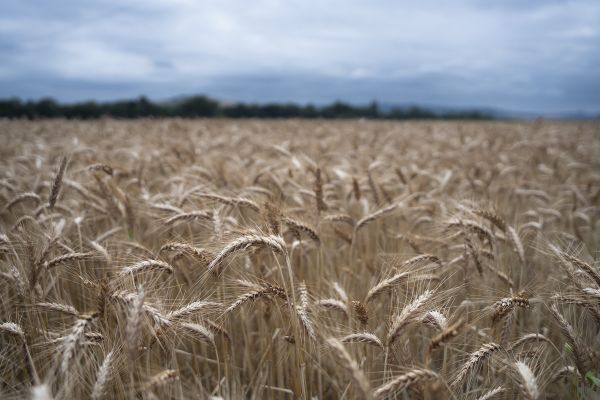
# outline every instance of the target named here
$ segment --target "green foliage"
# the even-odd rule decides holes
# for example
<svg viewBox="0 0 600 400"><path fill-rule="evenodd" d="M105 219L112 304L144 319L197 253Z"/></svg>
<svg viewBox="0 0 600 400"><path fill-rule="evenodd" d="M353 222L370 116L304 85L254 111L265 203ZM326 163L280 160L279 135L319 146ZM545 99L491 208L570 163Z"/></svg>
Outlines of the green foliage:
<svg viewBox="0 0 600 400"><path fill-rule="evenodd" d="M329 105L318 107L311 104L303 105L284 103L251 104L245 103L224 104L205 96L195 96L172 102L154 102L143 96L138 99L100 103L89 101L70 104L61 104L50 98L45 98L38 101L22 101L16 98L0 100L0 118L25 118L29 119L62 117L72 119L93 119L105 116L119 118L176 117L190 118L199 117L260 118L323 118L327 119L348 118L393 119L470 119L475 120L492 119L491 115L478 111L463 111L438 113L424 108L414 106L407 108L394 108L388 111L382 111L377 103L373 102L366 106L353 105L339 101Z"/></svg>
<svg viewBox="0 0 600 400"><path fill-rule="evenodd" d="M594 389L600 389L600 378L596 377L592 371L588 371L585 376L586 379Z"/></svg>

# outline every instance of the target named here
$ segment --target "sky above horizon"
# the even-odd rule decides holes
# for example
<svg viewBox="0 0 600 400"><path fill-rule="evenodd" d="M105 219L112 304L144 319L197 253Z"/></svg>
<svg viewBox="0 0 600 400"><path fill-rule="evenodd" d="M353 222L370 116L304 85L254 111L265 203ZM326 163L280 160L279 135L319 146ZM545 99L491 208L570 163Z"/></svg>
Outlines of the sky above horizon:
<svg viewBox="0 0 600 400"><path fill-rule="evenodd" d="M384 104L419 104L459 108L484 107L545 113L568 111L600 113L600 1L582 0L566 1L474 0L432 1L274 0L241 1L145 0L34 1L26 0L3 0L0 6L0 99L14 96L29 100L48 96L66 102L94 99L102 101L145 96L158 100L199 93L230 101L324 103L339 100L362 104L374 100Z"/></svg>

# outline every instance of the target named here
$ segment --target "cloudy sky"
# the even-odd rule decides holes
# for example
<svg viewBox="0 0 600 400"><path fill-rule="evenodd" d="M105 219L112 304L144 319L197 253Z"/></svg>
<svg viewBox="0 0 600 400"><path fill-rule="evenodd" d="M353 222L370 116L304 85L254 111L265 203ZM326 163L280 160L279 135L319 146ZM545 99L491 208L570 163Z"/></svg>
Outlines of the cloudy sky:
<svg viewBox="0 0 600 400"><path fill-rule="evenodd" d="M338 99L358 103L374 100L394 104L413 103L454 107L490 107L546 113L561 111L600 112L600 1L450 0L446 1L262 0L72 0L1 0L0 5L0 97L38 98L49 95L62 101L105 100L136 97L143 94L157 100L201 92L225 100L260 101L328 102Z"/></svg>

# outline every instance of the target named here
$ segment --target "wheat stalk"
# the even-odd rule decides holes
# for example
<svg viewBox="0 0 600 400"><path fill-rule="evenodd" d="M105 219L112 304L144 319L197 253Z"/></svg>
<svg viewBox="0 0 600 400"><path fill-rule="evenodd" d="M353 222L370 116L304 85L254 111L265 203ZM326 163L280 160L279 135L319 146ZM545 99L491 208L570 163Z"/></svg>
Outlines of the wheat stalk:
<svg viewBox="0 0 600 400"><path fill-rule="evenodd" d="M272 235L264 236L253 234L248 234L240 237L227 244L216 256L210 263L208 267L208 272L216 272L220 269L219 267L223 260L232 255L254 246L266 247L277 253L286 254L285 244L281 238L281 237Z"/></svg>
<svg viewBox="0 0 600 400"><path fill-rule="evenodd" d="M327 345L332 348L334 354L341 363L342 367L348 372L357 388L360 392L361 398L366 399L372 398L370 385L366 377L356 361L351 356L345 348L343 344L340 340L333 338L328 338L326 341Z"/></svg>
<svg viewBox="0 0 600 400"><path fill-rule="evenodd" d="M96 380L93 387L91 396L92 400L100 400L105 397L108 388L107 387L110 380L113 368L114 358L114 352L112 351L107 353L98 371Z"/></svg>
<svg viewBox="0 0 600 400"><path fill-rule="evenodd" d="M440 378L436 373L430 370L416 368L403 374L399 375L377 388L374 392L374 397L377 399L385 399L401 391L405 390L418 383L430 380L436 380Z"/></svg>
<svg viewBox="0 0 600 400"><path fill-rule="evenodd" d="M66 170L68 163L68 157L62 157L60 165L52 185L48 205L52 209L55 205L61 190L62 183L64 174Z"/></svg>

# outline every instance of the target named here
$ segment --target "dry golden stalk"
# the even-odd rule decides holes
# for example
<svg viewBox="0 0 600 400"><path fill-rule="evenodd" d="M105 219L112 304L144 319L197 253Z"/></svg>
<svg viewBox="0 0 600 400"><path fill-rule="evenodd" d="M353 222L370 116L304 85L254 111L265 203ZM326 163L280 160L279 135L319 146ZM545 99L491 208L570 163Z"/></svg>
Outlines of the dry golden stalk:
<svg viewBox="0 0 600 400"><path fill-rule="evenodd" d="M551 344L552 342L545 336L541 334L537 333L533 333L531 334L527 334L522 336L511 344L508 350L512 351L519 346L532 342L545 342Z"/></svg>
<svg viewBox="0 0 600 400"><path fill-rule="evenodd" d="M488 358L493 354L501 349L500 344L492 343L485 344L479 349L470 355L468 360L458 372L456 376L452 382L450 386L454 389L458 389L468 375L470 373L481 364L482 361Z"/></svg>
<svg viewBox="0 0 600 400"><path fill-rule="evenodd" d="M505 232L507 228L507 225L503 219L493 211L489 210L482 209L478 209L473 211L475 214L480 216L486 219L501 230L501 231Z"/></svg>
<svg viewBox="0 0 600 400"><path fill-rule="evenodd" d="M69 335L63 341L60 369L63 374L67 372L72 361L77 355L80 350L85 338L85 331L93 318L81 318L77 320L73 326Z"/></svg>
<svg viewBox="0 0 600 400"><path fill-rule="evenodd" d="M550 309L554 317L557 321L562 332L570 346L573 357L579 373L584 377L587 372L587 358L582 344L572 325L564 318L557 308L556 304L551 304Z"/></svg>
<svg viewBox="0 0 600 400"><path fill-rule="evenodd" d="M362 302L355 300L354 299L351 303L353 309L359 322L364 326L368 323L368 312L367 308Z"/></svg>
<svg viewBox="0 0 600 400"><path fill-rule="evenodd" d="M209 342L214 345L214 335L211 330L202 325L195 323L191 323L183 322L177 325L184 330L200 338Z"/></svg>
<svg viewBox="0 0 600 400"><path fill-rule="evenodd" d="M358 221L355 228L355 233L370 223L392 212L397 209L398 205L397 204L393 204L382 209L378 210L371 214L367 215Z"/></svg>
<svg viewBox="0 0 600 400"><path fill-rule="evenodd" d="M129 292L120 291L110 294L107 298L112 302L123 305L130 309L133 307L133 303L137 298L137 293L133 293ZM145 302L142 306L144 313L154 321L157 325L166 327L171 325L173 323L163 315L159 310Z"/></svg>
<svg viewBox="0 0 600 400"><path fill-rule="evenodd" d="M165 262L158 260L154 260L150 259L148 260L144 260L123 268L118 274L118 277L123 277L128 275L132 275L144 272L150 272L155 271L166 272L167 274L171 274L174 272L174 268L169 264Z"/></svg>
<svg viewBox="0 0 600 400"><path fill-rule="evenodd" d="M514 362L514 367L517 372L520 379L519 387L524 397L528 400L536 400L540 397L540 392L536 377L531 369L528 365L521 361Z"/></svg>
<svg viewBox="0 0 600 400"><path fill-rule="evenodd" d="M462 318L460 318L456 321L450 325L445 328L435 336L432 339L429 345L429 350L430 352L441 346L446 344L448 341L457 336L464 325L466 321Z"/></svg>
<svg viewBox="0 0 600 400"><path fill-rule="evenodd" d="M177 242L171 242L164 245L159 249L159 253L168 252L182 252L194 256L207 265L210 261L209 257L211 256L209 252L205 249L196 247L185 243Z"/></svg>
<svg viewBox="0 0 600 400"><path fill-rule="evenodd" d="M331 299L326 299L316 300L315 305L323 308L337 310L342 312L347 315L348 315L348 308L346 303L342 301L335 299L329 298Z"/></svg>
<svg viewBox="0 0 600 400"><path fill-rule="evenodd" d="M399 268L402 269L419 264L429 264L433 263L437 264L441 267L443 265L441 261L437 256L430 254L420 254L409 259L405 261L400 264Z"/></svg>
<svg viewBox="0 0 600 400"><path fill-rule="evenodd" d="M334 231L339 238L340 238L349 244L352 244L352 236L351 236L342 230L336 227L334 227Z"/></svg>
<svg viewBox="0 0 600 400"><path fill-rule="evenodd" d="M505 391L505 387L499 386L495 388L488 391L481 396L476 399L477 400L488 400L501 393Z"/></svg>
<svg viewBox="0 0 600 400"><path fill-rule="evenodd" d="M516 307L528 308L530 304L528 298L524 294L520 294L517 296L509 297L501 299L496 302L492 305L493 311L492 319L492 323L494 324L501 320L507 315Z"/></svg>
<svg viewBox="0 0 600 400"><path fill-rule="evenodd" d="M372 333L368 332L359 332L361 333L356 333L348 335L339 340L343 343L363 343L370 344L383 349L383 344L377 336Z"/></svg>
<svg viewBox="0 0 600 400"><path fill-rule="evenodd" d="M514 281L507 275L503 272L496 268L495 268L488 263L484 263L484 264L488 269L492 271L503 281L511 288L515 287Z"/></svg>
<svg viewBox="0 0 600 400"><path fill-rule="evenodd" d="M312 239L318 246L321 243L320 238L316 231L311 227L304 223L287 217L283 217L282 221L298 238L301 232L304 233Z"/></svg>
<svg viewBox="0 0 600 400"><path fill-rule="evenodd" d="M396 167L395 170L396 173L403 185L407 185L407 181L405 177L405 176L400 168Z"/></svg>
<svg viewBox="0 0 600 400"><path fill-rule="evenodd" d="M408 245L412 247L414 251L418 253L422 253L422 251L420 247L415 240L405 235L399 234L395 236L397 237L397 238L407 243Z"/></svg>
<svg viewBox="0 0 600 400"><path fill-rule="evenodd" d="M465 250L465 256L470 256L474 263L480 275L484 274L483 273L483 269L481 261L479 258L478 253L473 244L468 234L464 234Z"/></svg>
<svg viewBox="0 0 600 400"><path fill-rule="evenodd" d="M78 310L74 307L70 305L58 303L43 302L39 302L34 305L37 307L45 310L59 312L71 316L78 317L80 314Z"/></svg>
<svg viewBox="0 0 600 400"><path fill-rule="evenodd" d="M153 203L149 205L152 208L163 212L177 214L185 214L184 210L178 207L165 203Z"/></svg>
<svg viewBox="0 0 600 400"><path fill-rule="evenodd" d="M38 384L34 386L32 386L31 391L31 400L52 400L55 398L52 396L52 392L51 389L48 384L44 383L42 384Z"/></svg>
<svg viewBox="0 0 600 400"><path fill-rule="evenodd" d="M208 267L208 272L218 272L220 269L220 265L224 259L232 255L245 250L253 246L266 247L277 253L286 254L285 243L281 237L272 235L265 236L254 234L246 234L234 240L226 245L216 256L211 262Z"/></svg>
<svg viewBox="0 0 600 400"><path fill-rule="evenodd" d="M212 397L326 397L364 398L377 392L380 397L442 399L559 398L575 390L584 397L591 390L600 355L594 342L600 320L600 270L597 260L600 175L597 171L598 127L587 123L510 123L327 121L160 120L116 121L104 118L99 122L51 120L30 121L1 120L0 129L5 135L0 172L0 322L0 337L0 397L123 399ZM131 276L118 273L142 260L163 260L169 267L138 267ZM59 168L66 147L79 169ZM294 219L310 223L306 230L285 223L280 209ZM430 287L437 291L422 306L411 304ZM520 286L533 287L540 296L535 299L517 293ZM518 308L549 302L548 308L537 307L535 317ZM485 299L506 287L509 293L486 304ZM231 260L228 279L207 272L221 272ZM180 383L170 381L182 365ZM54 160L56 170L47 171L46 160ZM144 282L144 302L135 290ZM333 336L339 341L330 347L325 339ZM544 242L552 236L561 247ZM235 240L253 235L263 239ZM444 393L447 381L456 385ZM320 237L318 249L310 238ZM88 317L78 309L95 312Z"/></svg>
<svg viewBox="0 0 600 400"><path fill-rule="evenodd" d="M332 286L335 292L336 292L343 302L348 303L349 301L349 297L348 295L341 285L336 281L332 282Z"/></svg>
<svg viewBox="0 0 600 400"><path fill-rule="evenodd" d="M205 198L223 203L224 204L232 206L236 206L248 208L256 212L260 212L260 207L254 201L244 198L227 197L214 194L210 193L202 193L194 195L201 198Z"/></svg>
<svg viewBox="0 0 600 400"><path fill-rule="evenodd" d="M87 169L91 172L95 172L100 171L110 176L114 176L114 172L113 168L106 164L98 163L88 166Z"/></svg>
<svg viewBox="0 0 600 400"><path fill-rule="evenodd" d="M357 201L360 200L361 196L361 192L359 184L356 178L354 177L353 176L352 181L353 193L355 198Z"/></svg>
<svg viewBox="0 0 600 400"><path fill-rule="evenodd" d="M243 294L238 297L223 313L224 315L228 314L232 312L244 304L248 302L253 301L259 298L268 298L273 296L277 296L287 301L287 296L285 293L284 289L273 285L265 285L260 288Z"/></svg>
<svg viewBox="0 0 600 400"><path fill-rule="evenodd" d="M97 243L100 243L108 239L118 233L122 231L123 229L122 227L118 226L119 227L112 228L96 237L93 241Z"/></svg>
<svg viewBox="0 0 600 400"><path fill-rule="evenodd" d="M165 385L179 379L179 375L178 371L171 369L167 369L160 372L150 378L148 382L144 385L143 391L147 391L152 390Z"/></svg>
<svg viewBox="0 0 600 400"><path fill-rule="evenodd" d="M213 215L212 211L206 211L200 210L202 211L196 211L180 213L168 218L165 222L166 225L170 225L180 221L204 220L208 221L212 221Z"/></svg>
<svg viewBox="0 0 600 400"><path fill-rule="evenodd" d="M600 273L594 268L589 264L580 259L573 256L563 251L563 255L569 263L570 262L573 266L582 270L600 287Z"/></svg>
<svg viewBox="0 0 600 400"><path fill-rule="evenodd" d="M397 376L388 382L382 385L373 392L376 399L384 399L409 388L414 385L422 382L441 379L436 373L430 370L420 369L416 368L398 376Z"/></svg>
<svg viewBox="0 0 600 400"><path fill-rule="evenodd" d="M168 313L166 316L167 319L172 320L183 318L195 314L200 311L208 309L213 309L218 307L222 304L216 302L206 301L196 301L188 304L178 309Z"/></svg>
<svg viewBox="0 0 600 400"><path fill-rule="evenodd" d="M126 332L127 341L126 342L126 346L129 358L134 358L136 355L141 334L145 295L144 288L140 286L134 298L129 304L127 319Z"/></svg>
<svg viewBox="0 0 600 400"><path fill-rule="evenodd" d="M68 159L66 156L61 159L60 165L54 180L52 184L51 191L48 204L49 208L53 208L57 200L60 193L64 174L66 170L68 163Z"/></svg>
<svg viewBox="0 0 600 400"><path fill-rule="evenodd" d="M269 201L264 203L264 217L267 223L268 229L270 234L278 236L281 235L280 222L282 217L279 208Z"/></svg>
<svg viewBox="0 0 600 400"><path fill-rule="evenodd" d="M23 331L20 325L17 324L12 322L5 322L0 324L0 332L8 333L8 334L16 336L21 339L24 339L25 336Z"/></svg>
<svg viewBox="0 0 600 400"><path fill-rule="evenodd" d="M393 343L396 338L402 334L402 330L409 324L418 320L421 315L423 307L429 302L434 293L432 290L427 290L405 305L401 311L393 317L391 325L387 335L386 345L389 346Z"/></svg>
<svg viewBox="0 0 600 400"><path fill-rule="evenodd" d="M582 292L598 301L599 299L600 301L600 289L592 288L582 288Z"/></svg>
<svg viewBox="0 0 600 400"><path fill-rule="evenodd" d="M313 340L317 340L317 334L313 322L310 317L309 302L308 290L304 282L303 282L298 286L298 290L300 299L300 304L295 306L296 313L298 317L300 324L309 337Z"/></svg>
<svg viewBox="0 0 600 400"><path fill-rule="evenodd" d="M46 269L49 269L68 262L76 260L82 260L92 257L93 253L86 252L84 253L75 252L62 255L45 262L44 265Z"/></svg>
<svg viewBox="0 0 600 400"><path fill-rule="evenodd" d="M366 302L372 301L376 297L381 293L385 291L398 284L405 282L408 278L410 276L408 272L402 272L380 282L370 289L368 293L366 298Z"/></svg>
<svg viewBox="0 0 600 400"><path fill-rule="evenodd" d="M562 379L571 375L575 376L579 381L581 377L581 376L576 367L572 366L568 365L570 366L565 366L561 368L555 372L550 380L552 382Z"/></svg>
<svg viewBox="0 0 600 400"><path fill-rule="evenodd" d="M464 231L468 233L473 233L477 235L480 239L485 238L491 246L494 242L494 236L492 232L487 228L481 224L477 221L469 219L463 219L455 218L447 221L447 226L451 228L457 228Z"/></svg>
<svg viewBox="0 0 600 400"><path fill-rule="evenodd" d="M338 222L347 224L353 227L354 225L354 220L350 215L346 214L334 214L323 217L323 220L333 222Z"/></svg>
<svg viewBox="0 0 600 400"><path fill-rule="evenodd" d="M446 316L437 310L432 310L434 311L430 311L423 317L422 322L427 325L439 331L442 331L446 329L448 325L448 322Z"/></svg>
<svg viewBox="0 0 600 400"><path fill-rule="evenodd" d="M315 172L315 181L314 188L316 203L316 207L318 212L322 212L327 210L328 208L324 200L323 191L323 183L321 173L321 169L317 168Z"/></svg>
<svg viewBox="0 0 600 400"><path fill-rule="evenodd" d="M41 200L40 198L36 193L32 192L25 192L16 196L7 203L4 208L5 211L9 211L12 207L19 203L30 200L35 202L36 206Z"/></svg>
<svg viewBox="0 0 600 400"><path fill-rule="evenodd" d="M360 392L362 399L371 399L372 397L370 385L366 377L356 361L352 357L345 348L343 344L340 340L333 338L327 338L326 342L333 350L334 355L340 360L342 366L351 377L356 387Z"/></svg>
<svg viewBox="0 0 600 400"><path fill-rule="evenodd" d="M514 228L508 225L507 230L508 238L510 239L513 244L514 248L515 251L518 256L521 263L525 263L525 253L523 245L518 234Z"/></svg>
<svg viewBox="0 0 600 400"><path fill-rule="evenodd" d="M374 202L375 205L378 206L381 204L380 201L379 194L374 180L370 171L367 171L367 174L369 186Z"/></svg>
<svg viewBox="0 0 600 400"><path fill-rule="evenodd" d="M110 351L104 358L103 362L98 370L97 376L92 390L91 399L94 400L100 400L104 398L106 394L111 377L113 369L114 357L114 351Z"/></svg>
<svg viewBox="0 0 600 400"><path fill-rule="evenodd" d="M208 325L207 327L211 332L222 335L226 340L230 342L231 338L229 333L223 326L219 325L212 321L208 319L205 319L204 322Z"/></svg>

